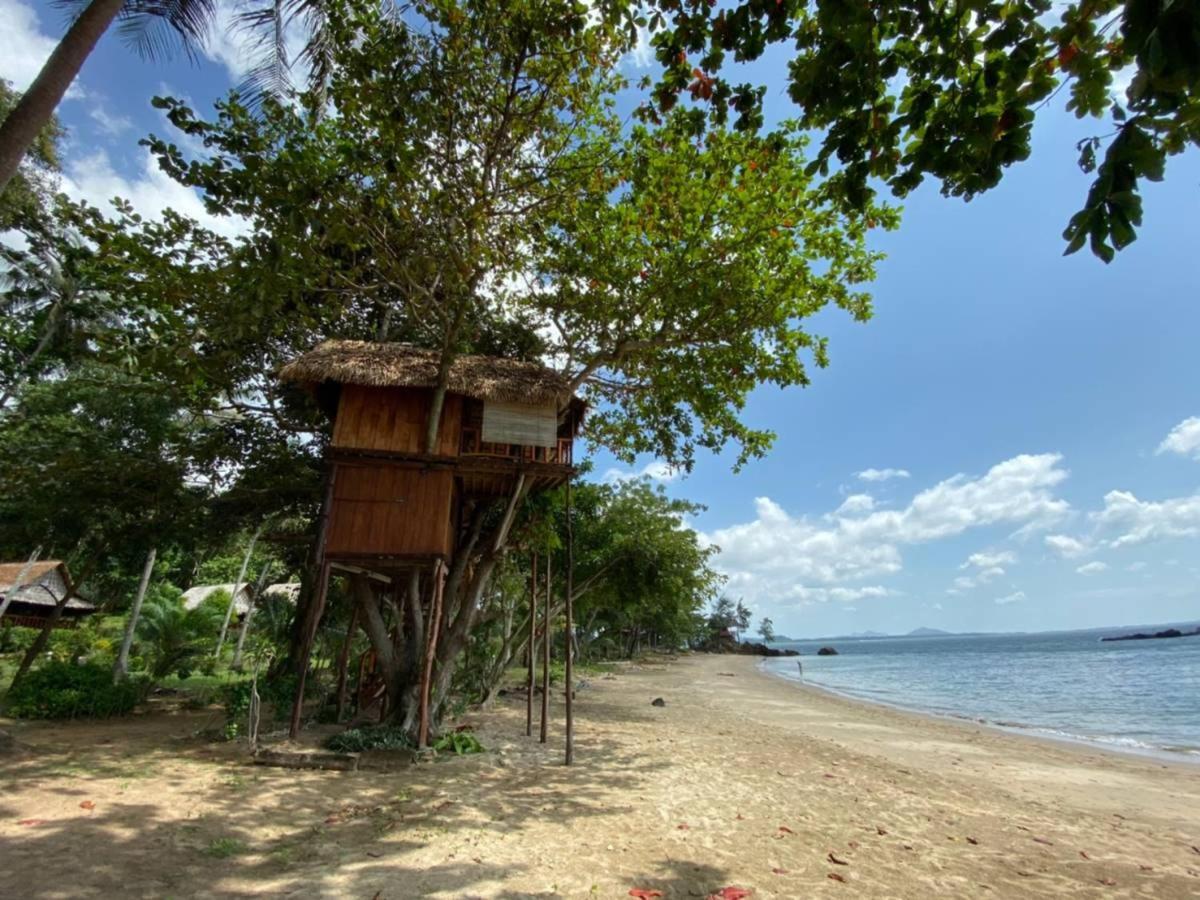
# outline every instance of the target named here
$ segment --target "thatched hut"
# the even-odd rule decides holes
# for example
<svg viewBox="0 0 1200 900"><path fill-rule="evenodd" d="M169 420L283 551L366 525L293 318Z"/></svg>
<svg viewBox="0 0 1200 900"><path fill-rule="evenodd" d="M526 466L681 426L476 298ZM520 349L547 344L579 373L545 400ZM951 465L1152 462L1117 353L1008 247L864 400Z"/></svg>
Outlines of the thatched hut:
<svg viewBox="0 0 1200 900"><path fill-rule="evenodd" d="M0 563L0 606L6 609L0 624L11 626L42 627L53 615L55 607L69 591L70 579L66 564L58 560L43 560L29 566L20 585L13 587L27 564L22 562ZM97 607L80 597L73 597L67 601L55 626L61 628L74 627L80 619L93 613Z"/></svg>

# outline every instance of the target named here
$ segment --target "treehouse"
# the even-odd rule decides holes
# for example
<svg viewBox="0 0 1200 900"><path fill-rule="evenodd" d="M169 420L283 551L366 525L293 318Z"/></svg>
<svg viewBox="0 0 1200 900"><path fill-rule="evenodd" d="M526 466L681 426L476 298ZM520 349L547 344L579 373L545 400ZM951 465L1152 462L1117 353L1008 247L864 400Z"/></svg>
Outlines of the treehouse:
<svg viewBox="0 0 1200 900"><path fill-rule="evenodd" d="M402 344L336 340L323 343L282 368L281 379L309 390L334 423L328 458L331 468L322 551L323 560L340 568L353 566L379 573L422 566L452 557L463 529L464 513L477 503L509 497L520 483L534 491L559 485L572 474L573 441L582 423L584 407L560 374L535 362L473 355L459 356L452 362L431 453L428 435L438 379L439 353Z"/></svg>

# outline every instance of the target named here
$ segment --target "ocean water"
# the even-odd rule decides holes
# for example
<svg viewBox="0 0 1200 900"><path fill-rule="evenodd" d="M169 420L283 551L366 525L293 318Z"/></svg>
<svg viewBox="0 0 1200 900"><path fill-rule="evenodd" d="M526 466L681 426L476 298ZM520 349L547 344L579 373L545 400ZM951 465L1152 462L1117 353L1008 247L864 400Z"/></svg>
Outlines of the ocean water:
<svg viewBox="0 0 1200 900"><path fill-rule="evenodd" d="M1200 763L1200 637L1100 643L1100 636L1161 629L1161 627L1018 635L991 635L800 641L773 645L800 650L805 682L857 698L1135 752L1166 753ZM766 671L794 680L799 677L795 658L770 658L762 663ZM840 655L821 657L815 654L820 646L834 646Z"/></svg>

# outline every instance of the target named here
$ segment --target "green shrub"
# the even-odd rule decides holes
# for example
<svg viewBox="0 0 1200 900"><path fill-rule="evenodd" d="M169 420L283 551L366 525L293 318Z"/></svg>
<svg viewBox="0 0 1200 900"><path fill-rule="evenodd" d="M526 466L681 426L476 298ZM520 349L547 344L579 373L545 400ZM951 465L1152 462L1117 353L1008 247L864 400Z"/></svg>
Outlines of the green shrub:
<svg viewBox="0 0 1200 900"><path fill-rule="evenodd" d="M78 665L63 661L53 660L32 671L8 694L8 714L18 718L62 719L83 718L105 718L126 714L133 709L142 695L145 685L141 680L127 680L114 686L110 667L93 663Z"/></svg>
<svg viewBox="0 0 1200 900"><path fill-rule="evenodd" d="M326 741L326 748L339 752L361 752L369 750L383 750L410 749L414 746L410 737L401 727L394 725L379 725L354 728L333 736Z"/></svg>
<svg viewBox="0 0 1200 900"><path fill-rule="evenodd" d="M443 735L434 743L433 748L439 752L452 752L459 756L483 752L485 748L474 735L468 732L451 732Z"/></svg>
<svg viewBox="0 0 1200 900"><path fill-rule="evenodd" d="M247 678L224 686L221 690L222 703L226 713L226 737L232 739L237 737L245 723L249 711L252 681ZM269 708L269 713L276 721L283 720L289 715L294 698L297 682L295 676L286 676L259 680L257 686L259 697L263 706Z"/></svg>

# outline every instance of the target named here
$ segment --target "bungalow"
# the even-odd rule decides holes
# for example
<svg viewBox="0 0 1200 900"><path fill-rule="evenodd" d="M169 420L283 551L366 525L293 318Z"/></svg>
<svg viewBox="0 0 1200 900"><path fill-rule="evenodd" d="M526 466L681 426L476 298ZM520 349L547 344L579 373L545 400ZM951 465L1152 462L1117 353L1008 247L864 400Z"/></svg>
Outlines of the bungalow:
<svg viewBox="0 0 1200 900"><path fill-rule="evenodd" d="M228 595L232 595L235 585L232 583L194 586L183 594L184 607L189 610L196 608L209 596L218 591L223 591ZM277 583L267 586L263 591L263 596L278 597L294 604L299 593L300 583ZM253 596L253 584L245 583L239 588L234 608L235 615L240 618L250 607Z"/></svg>
<svg viewBox="0 0 1200 900"><path fill-rule="evenodd" d="M64 562L57 560L43 560L29 567L19 587L13 587L27 563L0 563L0 609L4 609L2 624L9 626L42 627L51 616L57 604L68 592L69 574ZM74 627L80 619L93 613L97 607L79 597L72 597L63 609L56 626L65 628Z"/></svg>

